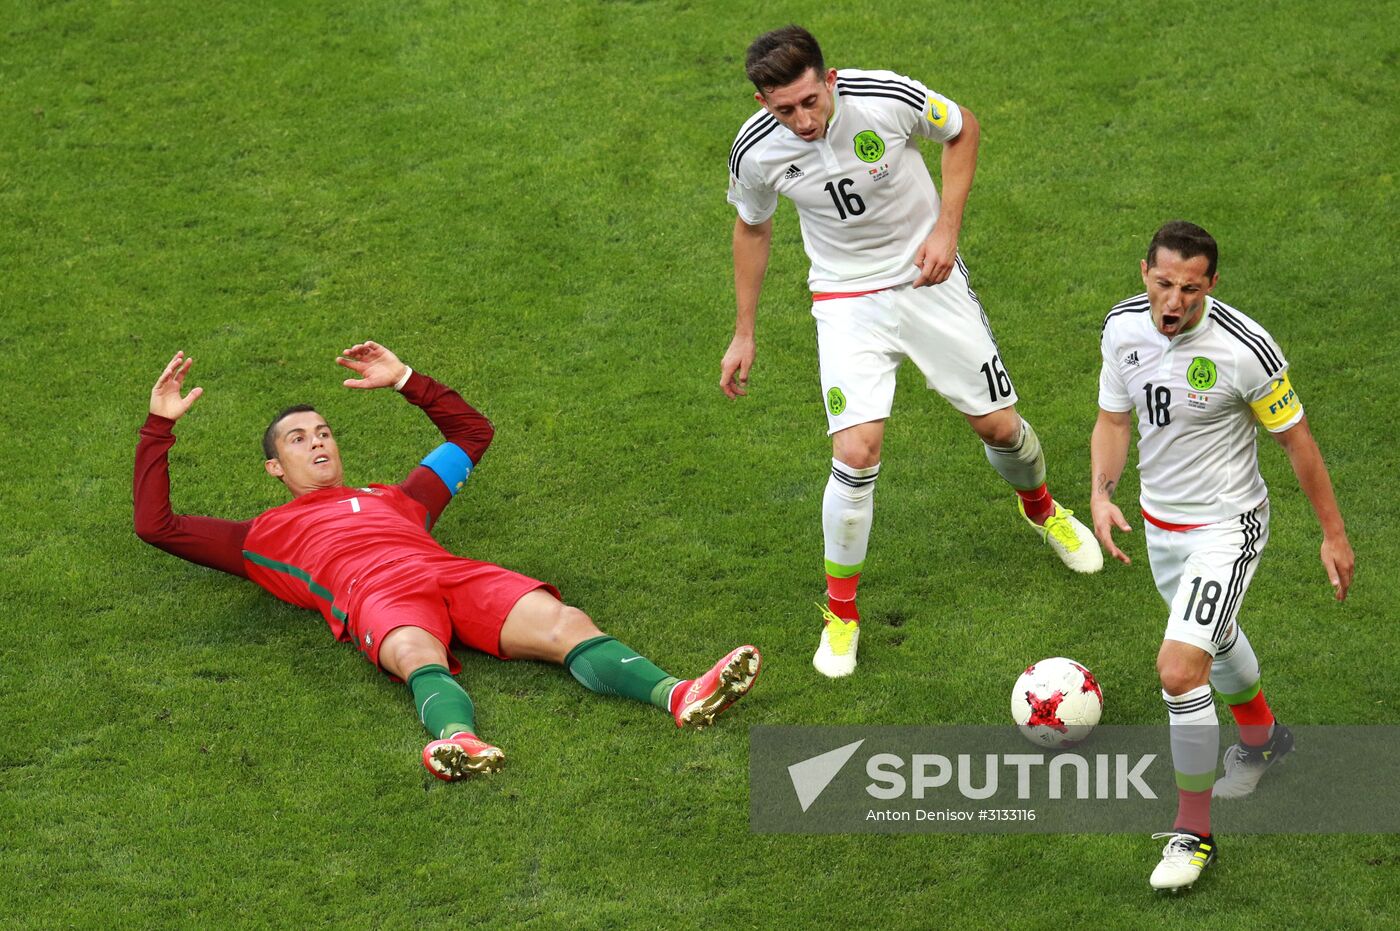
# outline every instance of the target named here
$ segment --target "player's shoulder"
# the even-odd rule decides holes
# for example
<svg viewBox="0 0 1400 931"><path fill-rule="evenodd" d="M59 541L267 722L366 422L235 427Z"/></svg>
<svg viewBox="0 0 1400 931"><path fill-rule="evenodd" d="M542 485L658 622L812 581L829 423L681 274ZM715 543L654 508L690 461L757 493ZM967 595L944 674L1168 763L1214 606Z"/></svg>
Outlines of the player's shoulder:
<svg viewBox="0 0 1400 931"><path fill-rule="evenodd" d="M889 70L837 69L837 93L844 98L850 98L864 105L875 107L893 107L908 106L922 113L927 101L927 90L921 83L907 76Z"/></svg>
<svg viewBox="0 0 1400 931"><path fill-rule="evenodd" d="M772 137L774 133L781 125L777 119L765 109L761 108L745 121L736 135L729 157L729 167L732 174L737 177L746 156L750 156L756 148Z"/></svg>
<svg viewBox="0 0 1400 931"><path fill-rule="evenodd" d="M1246 313L1212 296L1210 296L1210 316L1221 339L1235 347L1241 358L1251 358L1257 361L1265 373L1272 376L1285 367L1283 355L1277 343L1266 329Z"/></svg>
<svg viewBox="0 0 1400 931"><path fill-rule="evenodd" d="M1100 332L1106 337L1112 333L1116 334L1124 332L1134 325L1140 325L1141 321L1150 319L1150 305L1147 293L1143 292L1120 301L1113 306L1106 315Z"/></svg>
<svg viewBox="0 0 1400 931"><path fill-rule="evenodd" d="M777 124L777 119L764 108L760 108L745 120L736 134L735 144L756 132Z"/></svg>
<svg viewBox="0 0 1400 931"><path fill-rule="evenodd" d="M838 85L844 83L854 87L883 85L909 89L922 90L922 84L910 76L889 70L844 68L836 70Z"/></svg>
<svg viewBox="0 0 1400 931"><path fill-rule="evenodd" d="M1251 334L1272 339L1266 328L1255 319L1245 312L1220 300L1212 295L1209 299L1211 303L1210 308L1211 316L1224 327L1228 328L1232 333Z"/></svg>

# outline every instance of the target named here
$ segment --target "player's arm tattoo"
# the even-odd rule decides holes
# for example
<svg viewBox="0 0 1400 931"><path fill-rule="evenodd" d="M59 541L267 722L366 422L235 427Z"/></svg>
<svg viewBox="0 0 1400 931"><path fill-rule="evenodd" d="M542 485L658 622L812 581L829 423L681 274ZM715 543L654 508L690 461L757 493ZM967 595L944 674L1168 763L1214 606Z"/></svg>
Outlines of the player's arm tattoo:
<svg viewBox="0 0 1400 931"><path fill-rule="evenodd" d="M1117 481L1109 479L1106 473L1101 473L1098 477L1098 490L1107 497L1111 498L1118 484Z"/></svg>

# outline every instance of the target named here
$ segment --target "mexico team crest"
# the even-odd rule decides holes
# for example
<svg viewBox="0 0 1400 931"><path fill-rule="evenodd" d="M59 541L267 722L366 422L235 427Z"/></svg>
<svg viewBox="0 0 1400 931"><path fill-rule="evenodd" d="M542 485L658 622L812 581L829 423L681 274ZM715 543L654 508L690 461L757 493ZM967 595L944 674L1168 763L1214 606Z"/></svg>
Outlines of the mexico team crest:
<svg viewBox="0 0 1400 931"><path fill-rule="evenodd" d="M1188 368L1186 375L1188 384L1193 388L1199 391L1204 391L1213 387L1217 380L1217 370L1215 365L1210 359L1203 357L1195 357Z"/></svg>
<svg viewBox="0 0 1400 931"><path fill-rule="evenodd" d="M855 135L853 142L855 154L864 162L871 163L878 161L885 153L885 144L879 135L871 130L864 130Z"/></svg>
<svg viewBox="0 0 1400 931"><path fill-rule="evenodd" d="M839 387L832 387L827 394L827 406L829 411L832 416L838 416L847 408L847 401L843 393Z"/></svg>

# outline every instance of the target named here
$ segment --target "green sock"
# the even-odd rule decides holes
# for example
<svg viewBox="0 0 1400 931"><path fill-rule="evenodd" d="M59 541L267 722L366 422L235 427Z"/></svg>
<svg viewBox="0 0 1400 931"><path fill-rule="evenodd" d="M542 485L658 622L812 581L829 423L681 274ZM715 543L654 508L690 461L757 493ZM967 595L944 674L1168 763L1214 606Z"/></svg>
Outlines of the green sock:
<svg viewBox="0 0 1400 931"><path fill-rule="evenodd" d="M408 676L407 683L413 694L421 722L434 738L441 739L462 731L475 733L474 707L470 697L444 666L433 664L420 667Z"/></svg>
<svg viewBox="0 0 1400 931"><path fill-rule="evenodd" d="M573 648L565 658L564 664L575 679L590 690L601 694L620 695L637 701L649 703L665 711L670 711L668 701L671 688L680 680L670 675L611 636L598 636L584 641Z"/></svg>

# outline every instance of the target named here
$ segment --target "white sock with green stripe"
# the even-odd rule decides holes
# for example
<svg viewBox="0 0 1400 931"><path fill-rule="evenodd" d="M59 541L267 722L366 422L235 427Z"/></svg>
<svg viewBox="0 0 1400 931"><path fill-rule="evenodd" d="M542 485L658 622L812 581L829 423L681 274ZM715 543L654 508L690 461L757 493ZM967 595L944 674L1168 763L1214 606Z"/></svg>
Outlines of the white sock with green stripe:
<svg viewBox="0 0 1400 931"><path fill-rule="evenodd" d="M855 608L856 591L867 552L869 536L873 521L873 495L880 468L879 464L866 468L854 468L833 458L831 473L823 497L823 516L824 548L829 608L839 616L853 620L859 618Z"/></svg>
<svg viewBox="0 0 1400 931"><path fill-rule="evenodd" d="M1210 835L1209 806L1219 752L1219 726L1211 685L1205 684L1180 695L1162 694L1168 709L1170 742L1179 798L1178 813L1175 827L1202 836Z"/></svg>
<svg viewBox="0 0 1400 931"><path fill-rule="evenodd" d="M1273 733L1275 721L1266 701L1262 696L1260 663L1243 629L1236 625L1235 635L1218 650L1211 669L1211 683L1220 698L1230 709L1238 725L1242 744L1256 748L1267 744Z"/></svg>

